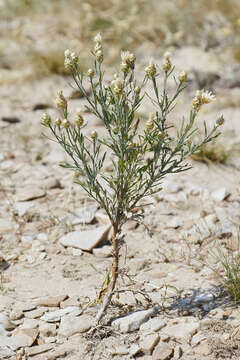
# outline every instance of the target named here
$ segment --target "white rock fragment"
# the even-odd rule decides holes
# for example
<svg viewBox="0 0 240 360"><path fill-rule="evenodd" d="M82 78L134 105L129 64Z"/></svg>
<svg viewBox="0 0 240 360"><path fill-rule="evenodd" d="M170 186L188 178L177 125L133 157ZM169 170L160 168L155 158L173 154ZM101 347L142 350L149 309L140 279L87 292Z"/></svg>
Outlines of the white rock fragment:
<svg viewBox="0 0 240 360"><path fill-rule="evenodd" d="M148 334L141 337L140 342L139 344L142 352L148 355L151 355L153 350L158 343L160 339L159 335L157 334Z"/></svg>
<svg viewBox="0 0 240 360"><path fill-rule="evenodd" d="M89 330L93 325L93 318L92 318L88 315L83 315L78 317L69 315L67 316L63 316L61 319L58 335L69 337L75 334L79 333L83 333Z"/></svg>
<svg viewBox="0 0 240 360"><path fill-rule="evenodd" d="M177 217L175 217L168 222L166 227L169 228L177 229L179 227L183 226L183 220L179 217L175 216Z"/></svg>
<svg viewBox="0 0 240 360"><path fill-rule="evenodd" d="M61 317L65 315L70 314L76 316L81 314L82 312L82 310L78 307L74 306L70 306L63 309L60 309L58 310L45 313L41 318L41 320L49 322L56 322L60 321Z"/></svg>
<svg viewBox="0 0 240 360"><path fill-rule="evenodd" d="M0 313L0 323L6 331L7 330L13 330L15 327L16 326L12 323L7 315L3 313Z"/></svg>
<svg viewBox="0 0 240 360"><path fill-rule="evenodd" d="M86 224L90 224L93 220L98 207L97 203L93 205L84 207L76 209L74 212L72 211L70 216L67 217L66 221L71 224L73 225L82 224L80 223Z"/></svg>
<svg viewBox="0 0 240 360"><path fill-rule="evenodd" d="M150 319L145 323L140 326L140 331L152 331L156 332L160 330L166 326L166 322L160 318L156 317L151 319Z"/></svg>
<svg viewBox="0 0 240 360"><path fill-rule="evenodd" d="M196 334L199 328L200 324L197 322L188 322L190 323L185 322L181 322L181 323L173 325L169 325L164 328L163 333L171 338L175 339L181 343L186 342L188 343L191 339L194 334Z"/></svg>
<svg viewBox="0 0 240 360"><path fill-rule="evenodd" d="M82 256L83 255L83 251L81 249L77 249L73 248L72 251L72 255L75 256Z"/></svg>
<svg viewBox="0 0 240 360"><path fill-rule="evenodd" d="M194 299L194 303L201 304L208 303L214 300L214 295L210 293L206 293L202 294L198 296Z"/></svg>
<svg viewBox="0 0 240 360"><path fill-rule="evenodd" d="M223 188L220 188L211 193L211 195L212 199L219 202L224 201L228 196L229 198L230 193L228 192L226 188L222 187Z"/></svg>
<svg viewBox="0 0 240 360"><path fill-rule="evenodd" d="M30 348L25 349L26 355L31 356L32 356L36 355L41 354L54 348L54 345L52 344L44 344L40 345L37 345Z"/></svg>
<svg viewBox="0 0 240 360"><path fill-rule="evenodd" d="M101 246L103 247L93 249L93 254L97 257L102 258L106 258L111 256L112 254L112 247L108 245L104 245L106 246Z"/></svg>
<svg viewBox="0 0 240 360"><path fill-rule="evenodd" d="M127 315L123 317L117 319L112 322L112 326L116 328L118 330L123 333L131 332L136 330L140 328L141 325L145 322L156 312L155 308L152 308L152 309L134 312Z"/></svg>
<svg viewBox="0 0 240 360"><path fill-rule="evenodd" d="M22 347L29 346L31 346L35 341L38 335L38 330L36 329L17 329L14 333L13 338L18 339L21 341L22 345Z"/></svg>
<svg viewBox="0 0 240 360"><path fill-rule="evenodd" d="M20 202L28 201L33 200L44 197L46 194L46 192L35 185L29 185L23 188L19 188L19 189L16 196L16 200Z"/></svg>
<svg viewBox="0 0 240 360"><path fill-rule="evenodd" d="M10 349L4 346L3 348L0 344L0 359L6 359L10 357L15 355L15 352L14 352Z"/></svg>
<svg viewBox="0 0 240 360"><path fill-rule="evenodd" d="M51 337L56 336L56 324L54 323L42 323L39 327L39 331L41 336L44 337Z"/></svg>
<svg viewBox="0 0 240 360"><path fill-rule="evenodd" d="M106 237L111 227L110 225L108 226L104 226L97 228L93 230L85 231L77 231L71 232L64 236L59 240L62 245L67 247L68 246L76 248L83 250L90 251L101 243Z"/></svg>

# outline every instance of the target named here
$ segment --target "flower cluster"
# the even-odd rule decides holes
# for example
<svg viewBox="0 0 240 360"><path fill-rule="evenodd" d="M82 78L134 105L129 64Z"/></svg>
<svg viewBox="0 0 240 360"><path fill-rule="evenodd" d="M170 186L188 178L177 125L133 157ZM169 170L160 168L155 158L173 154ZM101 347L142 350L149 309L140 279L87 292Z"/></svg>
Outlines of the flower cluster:
<svg viewBox="0 0 240 360"><path fill-rule="evenodd" d="M170 54L171 53L167 52L164 55L164 62L162 64L162 69L166 72L168 72L172 67L172 66L171 62L169 58Z"/></svg>
<svg viewBox="0 0 240 360"><path fill-rule="evenodd" d="M111 82L111 86L113 91L115 95L119 95L118 96L122 94L123 88L123 84L120 78L116 76L116 78Z"/></svg>
<svg viewBox="0 0 240 360"><path fill-rule="evenodd" d="M157 71L156 66L153 61L152 58L149 62L149 64L145 69L146 75L150 78L154 78L156 74Z"/></svg>
<svg viewBox="0 0 240 360"><path fill-rule="evenodd" d="M66 69L72 70L78 63L78 57L76 53L75 52L71 52L68 48L64 53L65 57L64 65Z"/></svg>
<svg viewBox="0 0 240 360"><path fill-rule="evenodd" d="M122 62L120 66L122 71L127 74L131 68L132 69L133 69L135 64L136 58L136 56L128 51L123 51L122 50L121 55Z"/></svg>
<svg viewBox="0 0 240 360"><path fill-rule="evenodd" d="M102 38L100 33L98 33L94 38L95 45L94 50L94 55L95 55L97 60L100 61L104 60L103 59L103 55L102 42Z"/></svg>
<svg viewBox="0 0 240 360"><path fill-rule="evenodd" d="M192 102L193 107L197 112L203 104L207 104L215 100L216 99L214 94L210 91L201 90L197 90L194 98Z"/></svg>

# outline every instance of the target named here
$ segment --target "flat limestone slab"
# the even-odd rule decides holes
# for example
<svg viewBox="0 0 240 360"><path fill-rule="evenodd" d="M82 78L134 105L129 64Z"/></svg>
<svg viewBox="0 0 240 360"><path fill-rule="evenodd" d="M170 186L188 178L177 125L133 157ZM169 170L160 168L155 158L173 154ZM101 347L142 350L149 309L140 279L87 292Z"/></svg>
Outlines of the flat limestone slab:
<svg viewBox="0 0 240 360"><path fill-rule="evenodd" d="M83 250L90 251L101 243L106 237L112 225L109 225L105 226L99 227L93 230L85 231L77 231L71 232L64 236L59 239L60 243L64 246L68 247L68 246L76 248Z"/></svg>

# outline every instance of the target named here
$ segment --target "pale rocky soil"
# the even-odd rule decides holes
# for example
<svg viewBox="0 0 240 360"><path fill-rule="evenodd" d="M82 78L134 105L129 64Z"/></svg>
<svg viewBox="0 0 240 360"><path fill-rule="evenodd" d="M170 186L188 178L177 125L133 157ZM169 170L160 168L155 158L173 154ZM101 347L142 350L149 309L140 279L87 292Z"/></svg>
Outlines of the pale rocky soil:
<svg viewBox="0 0 240 360"><path fill-rule="evenodd" d="M89 245L89 252L60 244L60 239L72 231L93 231L89 236L89 242L99 240L96 229L109 227L104 214L74 182L73 173L58 166L59 161L66 160L65 155L57 145L40 135L44 130L40 124L40 117L45 110L35 110L45 104L50 114L56 114L53 101L58 90L62 88L69 97L73 91L69 85L70 79L53 76L36 82L1 87L0 132L0 251L3 259L0 298L0 359L34 359L38 360L119 359L165 360L170 359L198 360L205 359L239 359L240 319L239 307L221 288L212 268L220 271L219 261L213 253L218 249L237 250L237 226L240 222L240 164L238 151L225 165L207 164L192 161L193 169L183 174L167 178L163 185L164 191L146 201L152 204L144 209L144 225L137 226L132 220L125 226L126 244L122 248L122 271L119 281L119 298L115 297L102 326L90 331L98 306L94 302L111 262L110 232L96 245ZM219 63L201 50L194 48L176 50L172 57L178 69L197 69L208 79L207 71L216 72L220 77L218 83L212 85L217 92L218 102L205 108L199 117L200 126L203 119L212 124L222 112L226 120L221 140L227 147L239 141L240 92L237 87L229 88L224 70ZM172 120L177 122L186 111L197 85L193 81L189 91L180 99ZM90 121L86 132L96 128L101 136L104 132L102 124L86 113L84 117ZM84 99L71 99L69 103L71 111L84 104ZM146 100L142 113L147 113L151 107Z"/></svg>

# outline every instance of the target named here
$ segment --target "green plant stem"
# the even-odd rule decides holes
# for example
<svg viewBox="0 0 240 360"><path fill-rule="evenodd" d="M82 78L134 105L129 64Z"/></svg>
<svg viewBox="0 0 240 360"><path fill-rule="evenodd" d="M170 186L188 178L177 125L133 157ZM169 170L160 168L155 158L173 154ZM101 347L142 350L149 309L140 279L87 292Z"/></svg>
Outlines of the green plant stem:
<svg viewBox="0 0 240 360"><path fill-rule="evenodd" d="M120 232L116 223L113 228L114 229L113 234L112 240L113 248L113 261L111 267L111 271L112 275L110 283L108 286L106 295L105 296L101 307L98 312L96 316L96 322L99 323L103 316L104 316L105 312L111 301L114 291L119 273L119 236Z"/></svg>

